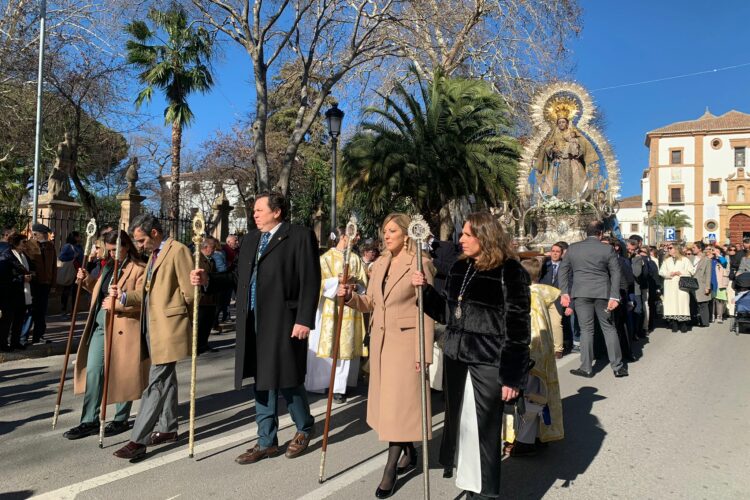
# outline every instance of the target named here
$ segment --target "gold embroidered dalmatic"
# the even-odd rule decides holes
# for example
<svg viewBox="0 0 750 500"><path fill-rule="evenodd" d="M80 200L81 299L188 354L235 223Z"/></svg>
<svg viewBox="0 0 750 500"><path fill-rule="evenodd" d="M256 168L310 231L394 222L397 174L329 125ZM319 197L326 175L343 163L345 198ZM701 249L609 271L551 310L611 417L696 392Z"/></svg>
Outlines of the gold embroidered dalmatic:
<svg viewBox="0 0 750 500"><path fill-rule="evenodd" d="M328 358L332 356L335 329L334 318L334 310L336 306L335 293L339 276L343 273L343 252L333 248L327 251L320 259L322 279L321 294L321 312L320 335L317 353L317 357ZM349 307L345 307L344 311L340 341L339 360L349 360L361 357L363 353L363 344L365 331L363 314ZM367 278L366 271L359 256L351 252L349 259L349 275L360 288L367 289Z"/></svg>

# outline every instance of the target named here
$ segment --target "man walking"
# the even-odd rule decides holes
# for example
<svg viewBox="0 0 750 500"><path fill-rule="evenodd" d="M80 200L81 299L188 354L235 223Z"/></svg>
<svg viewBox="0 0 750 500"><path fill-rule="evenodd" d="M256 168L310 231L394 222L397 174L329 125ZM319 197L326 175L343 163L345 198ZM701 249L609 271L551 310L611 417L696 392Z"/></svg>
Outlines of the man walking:
<svg viewBox="0 0 750 500"><path fill-rule="evenodd" d="M575 375L589 378L593 377L593 343L595 326L593 321L598 321L604 336L610 363L616 377L626 377L628 372L622 361L622 355L612 313L619 305L621 272L618 258L611 246L602 244L603 224L599 221L592 221L586 228L587 239L571 245L563 258L559 271L560 288L562 292L561 303L563 307L569 307L572 298L573 307L578 318L581 331L581 367L570 371Z"/></svg>
<svg viewBox="0 0 750 500"><path fill-rule="evenodd" d="M32 343L40 343L45 341L44 336L46 332L46 321L50 291L56 285L57 268L56 264L57 254L53 242L49 240L49 234L51 230L48 226L39 223L32 226L32 236L38 247L31 252L34 266L34 272L31 284L32 304L32 316L33 324Z"/></svg>
<svg viewBox="0 0 750 500"><path fill-rule="evenodd" d="M125 306L141 306L141 335L145 337L151 364L148 385L142 395L140 408L135 421L130 442L113 454L119 458L136 459L145 455L147 446L152 446L177 441L178 421L178 390L176 372L176 362L191 355L192 325L190 312L193 305L193 289L188 276L193 266L193 260L188 247L170 238L166 238L159 220L149 214L143 214L135 218L131 226L134 241L141 251L150 251L143 288L135 290L120 290L115 286L110 287L111 295L118 297ZM107 300L105 308L112 307Z"/></svg>
<svg viewBox="0 0 750 500"><path fill-rule="evenodd" d="M254 218L257 228L245 237L241 246L235 272L209 274L201 270L191 272L191 283L206 287L207 294L237 285L237 332L235 378L235 387L240 390L243 378L254 377L258 436L258 443L235 459L238 464L250 464L279 454L277 400L280 393L298 430L286 449L286 457L295 458L306 450L311 439L314 421L311 414L304 385L306 373L307 337L314 326L321 280L321 273L316 237L310 229L284 222L288 211L286 199L279 193L261 194L255 201Z"/></svg>

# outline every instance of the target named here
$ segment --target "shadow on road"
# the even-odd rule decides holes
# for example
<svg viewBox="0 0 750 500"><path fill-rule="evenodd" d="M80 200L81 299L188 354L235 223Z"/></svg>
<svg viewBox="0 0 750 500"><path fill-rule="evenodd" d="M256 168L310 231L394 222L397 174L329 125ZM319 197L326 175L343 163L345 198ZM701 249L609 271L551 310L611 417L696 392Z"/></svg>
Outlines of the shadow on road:
<svg viewBox="0 0 750 500"><path fill-rule="evenodd" d="M579 389L578 394L567 397L562 401L565 421L565 440L550 444L548 448L542 450L537 456L528 458L510 458L503 461L502 467L501 498L530 499L541 499L558 480L564 481L561 487L566 488L582 474L594 460L602 446L606 432L600 425L598 418L592 414L593 404L606 398L597 394L597 388L587 386Z"/></svg>
<svg viewBox="0 0 750 500"><path fill-rule="evenodd" d="M19 490L21 491L8 492L4 493L0 493L0 500L21 500L29 498L33 496L34 492L33 490Z"/></svg>

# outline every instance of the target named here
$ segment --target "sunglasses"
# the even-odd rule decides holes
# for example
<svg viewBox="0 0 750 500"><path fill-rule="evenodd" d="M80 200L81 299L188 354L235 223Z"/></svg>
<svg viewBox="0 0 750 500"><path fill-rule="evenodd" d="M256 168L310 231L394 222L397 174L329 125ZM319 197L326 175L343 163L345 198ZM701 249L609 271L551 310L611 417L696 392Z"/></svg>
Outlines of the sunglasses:
<svg viewBox="0 0 750 500"><path fill-rule="evenodd" d="M670 250L674 248L673 246L668 246L667 249Z"/></svg>

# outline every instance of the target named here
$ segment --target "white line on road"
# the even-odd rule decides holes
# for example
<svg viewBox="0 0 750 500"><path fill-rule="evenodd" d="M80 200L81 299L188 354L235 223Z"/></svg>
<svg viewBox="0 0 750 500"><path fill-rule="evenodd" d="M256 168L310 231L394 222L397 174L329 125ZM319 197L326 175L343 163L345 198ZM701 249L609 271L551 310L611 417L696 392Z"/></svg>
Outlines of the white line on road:
<svg viewBox="0 0 750 500"><path fill-rule="evenodd" d="M80 493L166 465L180 460L187 459L187 450L184 448L163 456L158 456L116 471L105 474L48 492L33 497L33 499L44 500L62 500L73 499ZM257 426L254 422L247 430L202 443L197 442L195 446L195 454L199 457L203 454L215 449L227 446L247 440L255 440L257 432ZM288 413L279 419L279 430L285 429L294 425ZM318 417L325 414L326 400L311 409L313 416ZM332 408L332 415L346 408L350 405L344 405ZM358 403L365 398L351 398L350 403Z"/></svg>

